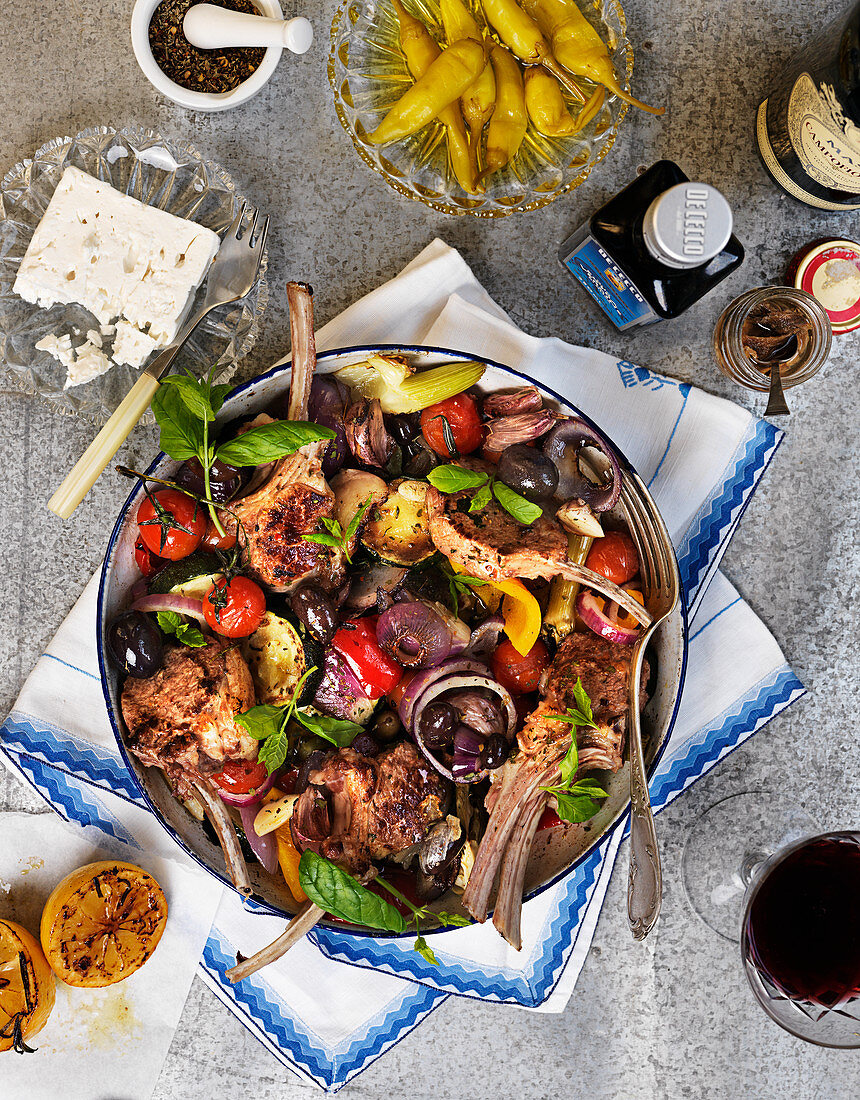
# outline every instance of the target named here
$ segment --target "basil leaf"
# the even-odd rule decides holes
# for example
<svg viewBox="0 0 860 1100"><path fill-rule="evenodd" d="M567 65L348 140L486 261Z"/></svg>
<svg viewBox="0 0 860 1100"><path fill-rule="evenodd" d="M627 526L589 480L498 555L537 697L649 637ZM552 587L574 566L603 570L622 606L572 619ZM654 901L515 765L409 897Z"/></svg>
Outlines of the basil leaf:
<svg viewBox="0 0 860 1100"><path fill-rule="evenodd" d="M277 421L251 429L217 448L216 456L219 460L233 466L250 466L273 461L296 452L302 447L313 442L335 438L335 431L306 421Z"/></svg>
<svg viewBox="0 0 860 1100"><path fill-rule="evenodd" d="M230 384L219 384L211 387L209 398L213 413L217 414L223 405L224 401L233 388Z"/></svg>
<svg viewBox="0 0 860 1100"><path fill-rule="evenodd" d="M168 385L175 390L190 413L202 421L210 422L214 420L214 415L209 394L209 388L206 382L200 382L192 376L187 374L180 375L166 375L162 380L162 385Z"/></svg>
<svg viewBox="0 0 860 1100"><path fill-rule="evenodd" d="M591 701L585 690L580 677L579 676L573 690L575 698L580 712L583 719L579 724L586 725L596 728L596 724L593 719L593 714ZM567 709L572 712L572 708Z"/></svg>
<svg viewBox="0 0 860 1100"><path fill-rule="evenodd" d="M580 823L588 820L596 814L600 807L592 798L580 795L574 795L563 792L554 792L558 805L558 815L562 820L573 823Z"/></svg>
<svg viewBox="0 0 860 1100"><path fill-rule="evenodd" d="M451 493L470 488L476 488L486 484L489 479L487 474L476 472L454 465L441 465L430 471L427 475L427 480L437 489L442 492Z"/></svg>
<svg viewBox="0 0 860 1100"><path fill-rule="evenodd" d="M321 517L321 521L326 530L337 539L342 539L343 533L340 523L335 519L328 517Z"/></svg>
<svg viewBox="0 0 860 1100"><path fill-rule="evenodd" d="M419 932L412 948L418 953L429 963L433 965L439 965L437 957L424 938Z"/></svg>
<svg viewBox="0 0 860 1100"><path fill-rule="evenodd" d="M182 644L192 648L200 648L205 647L208 643L206 639L198 627L188 623L181 623L177 628L175 633L178 641Z"/></svg>
<svg viewBox="0 0 860 1100"><path fill-rule="evenodd" d="M355 536L361 521L371 505L373 500L372 496L368 496L359 508L355 515L350 522L343 537L346 544Z"/></svg>
<svg viewBox="0 0 860 1100"><path fill-rule="evenodd" d="M309 898L327 912L346 921L385 931L402 932L406 926L404 919L395 907L385 899L369 891L348 874L330 861L309 849L302 854L299 866L299 879L302 887Z"/></svg>
<svg viewBox="0 0 860 1100"><path fill-rule="evenodd" d="M440 911L434 914L436 918L443 926L468 927L472 923L469 919L457 914L451 914L444 911Z"/></svg>
<svg viewBox="0 0 860 1100"><path fill-rule="evenodd" d="M571 734L571 743L567 752L560 765L560 785L562 789L569 787L574 780L578 766L578 749L576 741L575 729Z"/></svg>
<svg viewBox="0 0 860 1100"><path fill-rule="evenodd" d="M339 548L341 544L339 539L333 535L322 533L314 533L310 534L302 534L302 540L322 545Z"/></svg>
<svg viewBox="0 0 860 1100"><path fill-rule="evenodd" d="M203 447L203 422L189 411L175 387L161 384L154 395L151 404L152 410L160 429L160 448L170 457L181 461L198 456Z"/></svg>
<svg viewBox="0 0 860 1100"><path fill-rule="evenodd" d="M601 787L596 779L583 779L575 783L570 789L569 793L576 795L581 794L591 797L599 797L604 798L608 797L607 792Z"/></svg>
<svg viewBox="0 0 860 1100"><path fill-rule="evenodd" d="M289 749L289 739L285 724L279 730L268 735L262 742L259 750L258 759L266 765L269 776L285 763Z"/></svg>
<svg viewBox="0 0 860 1100"><path fill-rule="evenodd" d="M294 715L308 730L330 742L340 748L350 746L357 735L363 731L363 727L356 723L344 720L339 720L326 715L308 713L297 710Z"/></svg>
<svg viewBox="0 0 860 1100"><path fill-rule="evenodd" d="M501 506L518 522L527 526L535 522L542 514L543 510L540 506L529 501L500 481L494 480L492 487L493 493Z"/></svg>
<svg viewBox="0 0 860 1100"><path fill-rule="evenodd" d="M489 483L478 489L471 501L468 512L473 513L481 510L487 506L491 499L491 489Z"/></svg>
<svg viewBox="0 0 860 1100"><path fill-rule="evenodd" d="M254 707L247 711L236 715L234 720L244 728L253 739L262 740L275 734L280 730L284 717L284 710L280 707L269 705Z"/></svg>
<svg viewBox="0 0 860 1100"><path fill-rule="evenodd" d="M171 611L161 611L156 614L159 627L166 635L174 634L182 621L181 617L177 612Z"/></svg>

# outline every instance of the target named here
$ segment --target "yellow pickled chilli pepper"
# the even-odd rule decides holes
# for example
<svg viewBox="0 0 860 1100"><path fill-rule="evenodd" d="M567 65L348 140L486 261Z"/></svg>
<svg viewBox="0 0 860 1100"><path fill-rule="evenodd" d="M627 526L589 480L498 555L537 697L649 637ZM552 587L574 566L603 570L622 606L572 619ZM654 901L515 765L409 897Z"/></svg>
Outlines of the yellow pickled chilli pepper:
<svg viewBox="0 0 860 1100"><path fill-rule="evenodd" d="M602 85L628 103L652 114L663 115L664 108L654 108L642 102L623 90L618 83L606 46L598 33L581 12L574 0L522 0L526 9L549 40L553 54L560 64L570 72L598 84Z"/></svg>
<svg viewBox="0 0 860 1100"><path fill-rule="evenodd" d="M605 95L603 87L599 87L574 119L566 105L559 84L553 76L542 68L530 67L526 71L524 80L526 105L529 118L536 129L545 136L554 138L572 136L582 129L594 116L602 104Z"/></svg>
<svg viewBox="0 0 860 1100"><path fill-rule="evenodd" d="M494 43L491 48L491 56L496 82L496 106L489 123L487 138L486 163L482 178L504 167L515 157L525 136L528 126L523 79L518 63L509 51Z"/></svg>
<svg viewBox="0 0 860 1100"><path fill-rule="evenodd" d="M438 120L445 126L449 157L452 170L460 186L469 194L481 193L486 189L477 181L477 163L469 143L464 122L456 103L453 103L438 113ZM392 1L400 26L400 42L410 73L416 81L421 79L435 60L441 55L442 51L424 24L406 11L398 0Z"/></svg>
<svg viewBox="0 0 860 1100"><path fill-rule="evenodd" d="M461 98L460 104L470 135L470 147L476 164L481 134L495 108L495 80L492 66L488 59L480 76ZM452 43L467 38L483 42L483 34L476 19L461 0L440 0L440 12L447 42Z"/></svg>
<svg viewBox="0 0 860 1100"><path fill-rule="evenodd" d="M476 41L464 40L448 47L430 65L422 77L399 98L367 140L379 145L410 136L438 117L439 113L459 98L480 74L485 62L484 47Z"/></svg>
<svg viewBox="0 0 860 1100"><path fill-rule="evenodd" d="M586 97L572 79L559 65L547 41L536 22L519 5L515 0L481 0L483 10L488 22L496 31L504 44L527 65L541 65L548 69L579 101L584 102Z"/></svg>

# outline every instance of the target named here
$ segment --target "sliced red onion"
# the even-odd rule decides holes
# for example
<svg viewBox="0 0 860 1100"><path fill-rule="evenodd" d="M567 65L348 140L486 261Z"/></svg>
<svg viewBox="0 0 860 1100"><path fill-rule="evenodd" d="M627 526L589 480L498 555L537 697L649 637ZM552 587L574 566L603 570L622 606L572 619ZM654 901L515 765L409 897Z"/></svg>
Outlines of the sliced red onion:
<svg viewBox="0 0 860 1100"><path fill-rule="evenodd" d="M578 418L571 418L558 423L549 433L543 443L543 452L554 461L559 470L559 482L555 496L561 500L582 499L596 512L607 511L615 505L620 494L622 475L620 465L611 445L600 433ZM585 447L596 447L605 455L611 466L612 475L611 482L597 486L582 473L579 463L579 453Z"/></svg>
<svg viewBox="0 0 860 1100"><path fill-rule="evenodd" d="M132 602L144 597L148 594L148 582L146 578L142 577L134 584L131 590L130 595Z"/></svg>
<svg viewBox="0 0 860 1100"><path fill-rule="evenodd" d="M602 599L590 590L582 589L577 597L575 606L578 614L585 624L596 633L609 641L624 645L634 645L639 636L639 629L622 626L617 620L619 608L617 603L610 603L605 612L601 606Z"/></svg>
<svg viewBox="0 0 860 1100"><path fill-rule="evenodd" d="M464 651L468 647L471 637L471 631L467 624L442 603L432 600L404 591L397 596L398 601L403 602L417 601L427 606L445 623L451 635L451 642L450 655L454 656Z"/></svg>
<svg viewBox="0 0 860 1100"><path fill-rule="evenodd" d="M344 720L354 720L355 702L369 702L354 673L344 658L334 650L329 650L325 657L323 678L318 687L313 700L315 706L328 715Z"/></svg>
<svg viewBox="0 0 860 1100"><path fill-rule="evenodd" d="M465 725L461 725L454 734L454 755L451 770L451 777L455 782L468 783L480 781L489 774L488 769L482 769L480 765L480 754L484 746L485 739L474 730Z"/></svg>
<svg viewBox="0 0 860 1100"><path fill-rule="evenodd" d="M328 443L323 455L322 470L325 477L329 479L342 467L349 453L349 448L344 423L345 410L349 399L348 390L331 375L315 375L311 383L308 414L311 421L336 432L335 438Z"/></svg>
<svg viewBox="0 0 860 1100"><path fill-rule="evenodd" d="M145 596L137 600L131 605L133 610L156 613L160 611L172 611L195 619L205 626L206 621L203 611L202 601L173 594L158 595L154 594Z"/></svg>
<svg viewBox="0 0 860 1100"><path fill-rule="evenodd" d="M246 804L239 806L239 813L246 839L253 852L265 870L271 874L275 874L279 867L277 843L274 831L260 837L255 831L254 824L259 808L258 804Z"/></svg>
<svg viewBox="0 0 860 1100"><path fill-rule="evenodd" d="M484 442L484 449L491 452L500 452L514 444L531 442L548 432L559 418L560 414L548 409L495 418L485 424L488 433Z"/></svg>
<svg viewBox="0 0 860 1100"><path fill-rule="evenodd" d="M398 712L405 728L411 729L415 705L424 692L438 680L462 673L470 673L488 677L490 673L487 667L477 661L465 658L451 657L434 668L420 671L413 676L405 690L398 706Z"/></svg>
<svg viewBox="0 0 860 1100"><path fill-rule="evenodd" d="M508 416L530 412L541 409L543 405L543 399L538 389L532 385L517 390L491 394L483 399L483 413L489 417L497 417Z"/></svg>
<svg viewBox="0 0 860 1100"><path fill-rule="evenodd" d="M464 723L485 737L489 737L492 733L503 733L507 725L497 704L475 691L465 691L446 697L445 702L451 704L459 710Z"/></svg>
<svg viewBox="0 0 860 1100"><path fill-rule="evenodd" d="M271 773L261 785L250 792L243 793L231 792L219 786L217 790L223 802L231 806L241 808L246 806L257 807L266 793L270 790L275 783L276 773Z"/></svg>
<svg viewBox="0 0 860 1100"><path fill-rule="evenodd" d="M487 619L472 631L467 648L467 654L481 660L487 660L498 645L500 636L504 628L504 619L498 614Z"/></svg>
<svg viewBox="0 0 860 1100"><path fill-rule="evenodd" d="M433 609L423 602L411 601L395 604L380 615L377 624L377 639L381 648L403 666L409 668L427 668L435 666L447 657L451 648L451 633L443 620Z"/></svg>

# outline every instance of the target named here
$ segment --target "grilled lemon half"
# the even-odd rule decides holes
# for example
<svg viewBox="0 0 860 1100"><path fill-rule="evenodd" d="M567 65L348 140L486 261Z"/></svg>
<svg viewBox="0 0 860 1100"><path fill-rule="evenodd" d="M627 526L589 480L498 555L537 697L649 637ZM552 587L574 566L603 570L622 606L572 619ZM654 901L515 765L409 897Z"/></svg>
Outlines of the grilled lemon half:
<svg viewBox="0 0 860 1100"><path fill-rule="evenodd" d="M41 918L41 943L54 974L71 986L88 988L105 987L124 980L143 966L158 945L167 920L167 903L162 889L153 877L140 867L124 862L104 861L89 864L74 871L59 883L47 901Z"/></svg>
<svg viewBox="0 0 860 1100"><path fill-rule="evenodd" d="M20 1053L29 1051L25 1041L40 1032L46 1023L55 1003L55 978L37 940L18 923L0 919L0 1052L13 1048Z"/></svg>

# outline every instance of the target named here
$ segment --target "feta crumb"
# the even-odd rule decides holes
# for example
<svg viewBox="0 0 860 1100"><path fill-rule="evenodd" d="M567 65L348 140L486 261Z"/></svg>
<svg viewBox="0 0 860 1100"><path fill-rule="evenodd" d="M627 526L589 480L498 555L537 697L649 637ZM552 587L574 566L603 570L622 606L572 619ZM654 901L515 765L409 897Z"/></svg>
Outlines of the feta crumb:
<svg viewBox="0 0 860 1100"><path fill-rule="evenodd" d="M159 344L151 337L126 321L119 321L116 326L116 334L113 345L112 356L115 362L137 368L141 367L146 360Z"/></svg>
<svg viewBox="0 0 860 1100"><path fill-rule="evenodd" d="M67 368L74 362L74 355L70 334L65 334L59 337L55 334L49 334L35 344L36 350L45 351Z"/></svg>
<svg viewBox="0 0 860 1100"><path fill-rule="evenodd" d="M99 330L93 329L89 329L86 334L86 338L89 343L99 348L103 347L103 341L102 334Z"/></svg>
<svg viewBox="0 0 860 1100"><path fill-rule="evenodd" d="M98 347L90 342L86 342L76 349L74 362L67 366L67 379L64 385L64 390L90 381L108 371L113 364L106 354Z"/></svg>

